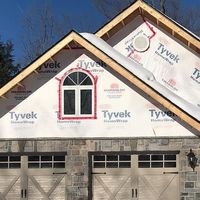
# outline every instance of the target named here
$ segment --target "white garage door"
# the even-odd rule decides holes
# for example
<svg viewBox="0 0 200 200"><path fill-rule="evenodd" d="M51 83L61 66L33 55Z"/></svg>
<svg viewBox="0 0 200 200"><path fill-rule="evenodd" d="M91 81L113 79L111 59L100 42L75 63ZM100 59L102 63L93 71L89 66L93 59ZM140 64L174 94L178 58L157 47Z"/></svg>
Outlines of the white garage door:
<svg viewBox="0 0 200 200"><path fill-rule="evenodd" d="M179 200L179 188L178 161L178 154L160 154L162 153L132 155L104 154L100 154L96 154L92 156L92 198L90 199L97 200L164 200Z"/></svg>
<svg viewBox="0 0 200 200"><path fill-rule="evenodd" d="M14 155L10 156L4 155L0 155L0 200L55 200L63 200L67 199L66 196L65 172L65 165L66 155L48 155L34 155L26 156Z"/></svg>

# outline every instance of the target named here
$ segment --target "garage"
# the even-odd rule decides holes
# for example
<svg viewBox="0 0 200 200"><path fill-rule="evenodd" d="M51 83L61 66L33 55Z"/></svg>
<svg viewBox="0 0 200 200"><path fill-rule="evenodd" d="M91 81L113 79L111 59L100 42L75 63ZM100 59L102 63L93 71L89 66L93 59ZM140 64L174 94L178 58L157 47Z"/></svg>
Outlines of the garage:
<svg viewBox="0 0 200 200"><path fill-rule="evenodd" d="M90 153L91 175L92 173L90 182L91 186L90 195L92 200L128 200L126 199L135 200L164 200L179 199L179 176L178 172L179 168L179 162L178 164L179 157L178 152L125 152L121 153L117 152L110 152L104 153L100 152Z"/></svg>

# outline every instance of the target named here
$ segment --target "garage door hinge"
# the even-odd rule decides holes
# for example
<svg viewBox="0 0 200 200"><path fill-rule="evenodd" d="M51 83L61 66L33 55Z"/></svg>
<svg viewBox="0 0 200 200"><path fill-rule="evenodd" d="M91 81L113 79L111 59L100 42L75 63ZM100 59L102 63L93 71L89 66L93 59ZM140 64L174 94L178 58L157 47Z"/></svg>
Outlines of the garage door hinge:
<svg viewBox="0 0 200 200"><path fill-rule="evenodd" d="M106 174L106 172L93 172L90 174Z"/></svg>

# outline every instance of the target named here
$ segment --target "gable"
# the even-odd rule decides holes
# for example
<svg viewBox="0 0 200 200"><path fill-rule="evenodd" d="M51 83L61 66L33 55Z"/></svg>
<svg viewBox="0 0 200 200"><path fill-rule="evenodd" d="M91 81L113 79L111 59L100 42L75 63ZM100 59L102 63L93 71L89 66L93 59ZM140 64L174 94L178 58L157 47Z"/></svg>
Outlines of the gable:
<svg viewBox="0 0 200 200"><path fill-rule="evenodd" d="M199 54L200 52L200 39L182 26L171 19L167 17L167 16L157 11L153 8L141 0L138 0L126 9L121 12L120 14L115 17L96 32L96 35L107 41L110 38L114 35L125 26L129 24L132 21L138 16L140 15L146 19L152 22L153 24L158 26L167 32L179 41L180 41Z"/></svg>
<svg viewBox="0 0 200 200"><path fill-rule="evenodd" d="M63 66L61 70L55 74L49 79L48 72L35 75L36 81L31 76L25 80L23 84L31 87L30 83L38 82L40 77L44 78L44 74L49 80L40 86L31 94L12 109L9 108L8 101L1 101L1 110L6 109L5 113L0 120L0 138L43 138L47 137L58 138L85 138L106 137L110 138L117 137L168 137L193 136L193 134L175 121L176 115L166 109L161 111L156 105L154 105L136 92L117 77L107 70L108 66L103 62L88 52L85 52L69 63L68 58L66 55L66 50L62 50L58 55L54 57L56 63L60 63L60 66ZM96 107L96 116L93 118L82 118L78 117L70 119L63 118L59 116L60 97L61 94L60 81L64 75L75 69L89 71L96 81L96 93L94 94L96 101L92 100ZM8 94L10 101L12 98L15 103L17 97L23 98L23 91L28 93L32 88L22 89L22 94L18 93L12 93L12 91L21 91L17 88L15 88ZM43 71L49 62L46 62L42 67Z"/></svg>

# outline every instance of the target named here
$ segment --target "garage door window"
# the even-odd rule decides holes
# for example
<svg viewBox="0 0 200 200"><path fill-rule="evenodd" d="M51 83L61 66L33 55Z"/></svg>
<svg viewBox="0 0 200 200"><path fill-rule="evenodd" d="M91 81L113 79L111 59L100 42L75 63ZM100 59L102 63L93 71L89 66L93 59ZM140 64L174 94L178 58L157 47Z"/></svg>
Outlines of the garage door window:
<svg viewBox="0 0 200 200"><path fill-rule="evenodd" d="M93 167L96 168L130 168L131 166L131 156L129 155L94 155L93 158Z"/></svg>
<svg viewBox="0 0 200 200"><path fill-rule="evenodd" d="M0 156L0 169L13 168L20 168L21 166L21 157L19 156Z"/></svg>
<svg viewBox="0 0 200 200"><path fill-rule="evenodd" d="M45 155L34 155L32 156L28 156L28 168L65 168L65 156L63 155L64 156L47 155L43 156Z"/></svg>
<svg viewBox="0 0 200 200"><path fill-rule="evenodd" d="M143 155L138 155L138 167L141 168L176 168L176 154L144 154L146 155L141 154Z"/></svg>

